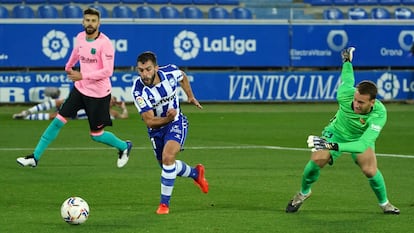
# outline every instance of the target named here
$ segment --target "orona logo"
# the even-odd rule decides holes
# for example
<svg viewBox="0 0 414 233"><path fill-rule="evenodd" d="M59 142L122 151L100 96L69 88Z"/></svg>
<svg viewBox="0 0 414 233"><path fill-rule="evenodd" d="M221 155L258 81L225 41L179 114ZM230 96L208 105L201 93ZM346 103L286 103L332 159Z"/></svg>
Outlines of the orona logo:
<svg viewBox="0 0 414 233"><path fill-rule="evenodd" d="M69 41L64 32L55 30L50 30L42 39L42 47L43 47L42 51L44 55L48 57L52 60L58 60L64 58L67 54L70 46Z"/></svg>
<svg viewBox="0 0 414 233"><path fill-rule="evenodd" d="M400 84L398 80L396 75L387 72L382 75L381 76L378 80L377 82L378 94L383 97L384 100L389 100L395 98L398 94L400 88Z"/></svg>
<svg viewBox="0 0 414 233"><path fill-rule="evenodd" d="M338 52L344 49L348 42L348 38L347 33L343 30L330 30L328 34L326 40L329 47L331 49Z"/></svg>
<svg viewBox="0 0 414 233"><path fill-rule="evenodd" d="M190 31L184 30L179 33L174 39L174 50L175 54L184 60L194 59L198 54L200 49L202 48L203 52L216 52L214 53L230 52L234 53L238 55L242 55L246 52L255 52L257 47L257 41L254 39L238 39L233 35L226 37L219 38L213 39L207 37L203 37L202 42L202 47L200 41L196 33Z"/></svg>
<svg viewBox="0 0 414 233"><path fill-rule="evenodd" d="M398 37L398 42L401 48L405 50L406 51L410 51L412 45L414 41L414 31L412 30L401 30L401 31Z"/></svg>

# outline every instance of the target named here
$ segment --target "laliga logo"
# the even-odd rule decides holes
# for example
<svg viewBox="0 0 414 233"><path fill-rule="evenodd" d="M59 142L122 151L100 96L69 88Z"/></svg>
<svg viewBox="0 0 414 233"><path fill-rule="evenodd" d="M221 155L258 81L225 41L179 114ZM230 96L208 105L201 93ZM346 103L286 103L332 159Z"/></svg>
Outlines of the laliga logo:
<svg viewBox="0 0 414 233"><path fill-rule="evenodd" d="M198 54L201 45L200 41L195 33L190 31L184 30L183 29L174 39L174 50L175 54L183 60L188 60L196 57Z"/></svg>
<svg viewBox="0 0 414 233"><path fill-rule="evenodd" d="M400 88L400 84L396 76L396 75L389 73L384 73L379 79L377 82L378 94L382 96L384 100L387 100L392 99L396 97L398 93Z"/></svg>
<svg viewBox="0 0 414 233"><path fill-rule="evenodd" d="M401 48L406 51L409 51L414 41L414 31L410 30L402 30L399 35L398 40L398 42ZM409 37L409 39L408 40L405 38Z"/></svg>
<svg viewBox="0 0 414 233"><path fill-rule="evenodd" d="M58 60L63 58L67 55L70 45L65 33L61 31L51 30L42 38L42 48L43 46L42 52L48 57L52 60Z"/></svg>
<svg viewBox="0 0 414 233"><path fill-rule="evenodd" d="M334 51L338 52L344 49L348 42L348 38L347 33L343 30L332 30L328 33L326 41L330 49L331 49ZM340 42L338 45L337 40L334 39L337 37L340 37L341 39L341 44Z"/></svg>

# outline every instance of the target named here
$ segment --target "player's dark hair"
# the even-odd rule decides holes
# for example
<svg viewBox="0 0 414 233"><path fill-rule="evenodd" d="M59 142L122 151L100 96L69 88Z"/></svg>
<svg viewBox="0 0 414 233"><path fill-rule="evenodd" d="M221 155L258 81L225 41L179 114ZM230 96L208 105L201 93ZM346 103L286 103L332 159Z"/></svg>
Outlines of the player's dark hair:
<svg viewBox="0 0 414 233"><path fill-rule="evenodd" d="M369 94L371 100L376 98L377 92L377 87L374 82L367 80L363 80L365 81L361 81L356 87L359 93L363 95Z"/></svg>
<svg viewBox="0 0 414 233"><path fill-rule="evenodd" d="M150 51L148 51L141 53L137 58L137 64L138 62L145 63L148 61L152 61L154 65L157 65L157 59L155 53L154 53Z"/></svg>
<svg viewBox="0 0 414 233"><path fill-rule="evenodd" d="M100 13L97 9L93 8L86 8L88 9L84 10L83 14L85 15L89 14L90 15L94 15L98 16L99 19L100 17Z"/></svg>

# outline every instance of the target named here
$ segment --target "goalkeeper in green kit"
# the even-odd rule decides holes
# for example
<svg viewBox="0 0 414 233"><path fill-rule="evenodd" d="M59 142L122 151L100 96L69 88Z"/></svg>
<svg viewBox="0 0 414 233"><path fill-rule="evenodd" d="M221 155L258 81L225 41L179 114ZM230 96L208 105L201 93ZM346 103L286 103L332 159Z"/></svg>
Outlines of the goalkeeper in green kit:
<svg viewBox="0 0 414 233"><path fill-rule="evenodd" d="M310 135L307 141L309 147L313 149L310 161L305 166L302 178L301 189L288 204L286 208L286 212L291 213L297 212L300 207L303 203L311 194L311 187L318 179L320 174L320 170L327 164L333 165L334 161L344 152L350 153L353 159L367 178L370 186L377 198L382 211L387 214L400 214L399 209L392 205L389 201L387 197L386 187L384 179L380 171L377 167L377 162L375 152L375 142L386 122L387 118L386 108L380 101L376 99L377 91L376 85L370 81L362 81L354 88L354 76L352 62L354 48L351 47L341 52L343 62L341 76L341 83L337 92L337 100L339 105L339 109L335 116L325 128L322 133L321 137Z"/></svg>

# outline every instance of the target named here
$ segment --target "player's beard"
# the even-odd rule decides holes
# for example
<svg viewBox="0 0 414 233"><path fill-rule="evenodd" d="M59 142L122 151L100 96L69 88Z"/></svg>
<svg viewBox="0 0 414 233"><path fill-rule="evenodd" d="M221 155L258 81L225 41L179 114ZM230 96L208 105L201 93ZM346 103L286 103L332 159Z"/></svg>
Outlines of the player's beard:
<svg viewBox="0 0 414 233"><path fill-rule="evenodd" d="M86 26L88 27L84 27L84 29L87 35L91 35L95 33L97 29L98 28L94 28L91 26Z"/></svg>
<svg viewBox="0 0 414 233"><path fill-rule="evenodd" d="M146 85L148 86L152 86L154 82L155 78L155 73L151 76L153 77L148 78L144 78L143 80Z"/></svg>

